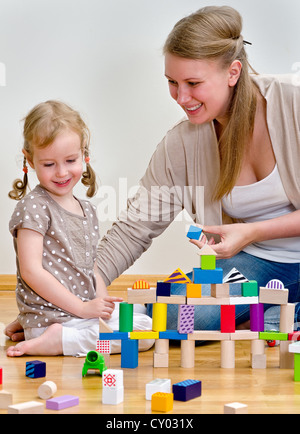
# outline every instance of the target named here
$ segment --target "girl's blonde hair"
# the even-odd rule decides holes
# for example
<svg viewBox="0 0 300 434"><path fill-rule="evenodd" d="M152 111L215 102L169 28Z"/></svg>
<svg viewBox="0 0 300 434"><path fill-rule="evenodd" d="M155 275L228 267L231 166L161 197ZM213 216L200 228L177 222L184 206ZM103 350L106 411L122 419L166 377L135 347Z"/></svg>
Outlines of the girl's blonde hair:
<svg viewBox="0 0 300 434"><path fill-rule="evenodd" d="M164 54L168 53L188 59L202 59L219 60L224 67L229 67L235 60L239 60L242 65L241 75L235 87L228 115L228 123L220 138L220 176L214 194L214 199L219 200L225 195L229 194L233 188L240 172L246 145L253 132L256 109L256 101L257 89L249 73L249 68L254 72L248 61L247 55L244 46L245 42L241 34L242 28L242 19L240 14L233 8L226 6L210 6L203 8L179 21L172 30L164 45Z"/></svg>
<svg viewBox="0 0 300 434"><path fill-rule="evenodd" d="M67 130L71 130L79 135L81 142L81 150L85 158L86 166L86 171L83 172L81 182L88 187L87 194L88 197L93 197L97 191L96 176L89 162L90 133L88 128L77 111L74 110L66 104L58 101L46 101L34 107L24 120L24 127L23 131L24 141L23 150L27 152L32 160L35 147L44 148L50 145L58 135ZM23 165L24 176L23 181L20 179L15 180L13 184L13 190L9 192L9 197L16 200L20 200L25 196L28 184L26 159L24 156Z"/></svg>

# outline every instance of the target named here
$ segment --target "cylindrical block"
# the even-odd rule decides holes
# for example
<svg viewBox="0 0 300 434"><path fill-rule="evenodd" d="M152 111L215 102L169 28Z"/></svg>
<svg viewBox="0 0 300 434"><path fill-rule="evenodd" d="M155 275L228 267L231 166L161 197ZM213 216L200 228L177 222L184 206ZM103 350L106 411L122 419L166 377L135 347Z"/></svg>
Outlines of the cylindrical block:
<svg viewBox="0 0 300 434"><path fill-rule="evenodd" d="M186 368L194 368L195 360L195 341L191 340L192 341L186 340L182 340L181 343L181 367Z"/></svg>
<svg viewBox="0 0 300 434"><path fill-rule="evenodd" d="M235 341L231 340L223 340L225 341L221 341L221 368L224 368L231 369L235 368Z"/></svg>
<svg viewBox="0 0 300 434"><path fill-rule="evenodd" d="M152 323L152 327L153 331L166 331L167 323L167 304L163 303L154 303L153 306Z"/></svg>
<svg viewBox="0 0 300 434"><path fill-rule="evenodd" d="M133 304L129 304L125 302L121 302L123 303L120 303L119 312L119 331L122 332L129 332L133 331Z"/></svg>
<svg viewBox="0 0 300 434"><path fill-rule="evenodd" d="M49 399L54 396L54 395L57 391L57 387L55 383L51 381L47 381L38 387L38 396L42 399L46 400Z"/></svg>
<svg viewBox="0 0 300 434"><path fill-rule="evenodd" d="M250 305L250 330L256 332L263 332L264 330L264 305L260 303L256 304Z"/></svg>
<svg viewBox="0 0 300 434"><path fill-rule="evenodd" d="M155 352L159 354L167 354L169 351L169 340L167 339L159 339L155 341Z"/></svg>
<svg viewBox="0 0 300 434"><path fill-rule="evenodd" d="M256 340L252 340L251 343L251 354L258 355L264 355L265 353L265 341L263 340L259 340L260 339Z"/></svg>

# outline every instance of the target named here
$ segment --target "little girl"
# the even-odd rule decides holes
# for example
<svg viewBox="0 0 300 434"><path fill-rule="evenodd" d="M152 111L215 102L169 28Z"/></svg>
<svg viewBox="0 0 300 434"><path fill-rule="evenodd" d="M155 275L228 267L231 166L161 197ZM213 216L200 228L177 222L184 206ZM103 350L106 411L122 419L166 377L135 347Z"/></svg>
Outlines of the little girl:
<svg viewBox="0 0 300 434"><path fill-rule="evenodd" d="M19 312L18 321L24 330L25 340L7 349L7 356L38 355L62 355L83 356L89 351L96 348L96 343L99 336L99 317L113 324L117 324L118 314L115 303L123 299L110 296L96 266L96 251L99 238L98 222L95 209L89 201L76 199L73 194L73 189L80 180L88 188L86 196L91 197L96 193L96 176L90 164L89 151L89 130L77 112L65 104L55 101L49 101L35 106L25 119L24 128L23 166L24 178L15 181L9 197L19 201L13 214L9 226L14 239L17 263L17 282L16 295ZM134 329L151 329L151 319L142 313L135 312L134 317ZM28 164L35 170L39 183L30 193L26 195L28 180ZM145 350L151 347L153 341L141 342L140 350ZM120 346L118 341L113 341L112 352L120 352ZM83 159L87 169L83 172Z"/></svg>

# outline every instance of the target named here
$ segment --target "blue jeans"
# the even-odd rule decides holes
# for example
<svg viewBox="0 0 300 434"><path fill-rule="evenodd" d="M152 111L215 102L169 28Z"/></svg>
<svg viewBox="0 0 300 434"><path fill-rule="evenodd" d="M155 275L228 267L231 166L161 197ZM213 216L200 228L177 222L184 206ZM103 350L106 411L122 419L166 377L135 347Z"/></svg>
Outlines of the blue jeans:
<svg viewBox="0 0 300 434"><path fill-rule="evenodd" d="M272 279L279 279L289 291L289 303L296 303L295 316L295 330L298 330L298 321L300 326L300 302L300 284L300 264L280 263L258 258L241 251L234 258L219 260L217 262L217 266L223 269L224 277L234 267L244 275L249 280L257 280L259 288L265 286ZM220 306L195 306L195 319L194 330L220 330ZM264 305L265 311L265 330L279 330L280 314L280 306L270 305ZM250 319L250 310L249 305L236 305L236 325L242 324ZM178 305L168 305L167 329L177 329ZM185 286L173 284L171 293L176 295L185 293ZM230 289L230 295L241 295L240 289L239 285L233 284ZM210 285L202 285L202 295L206 296L210 295ZM152 317L152 305L147 305L147 314ZM191 278L192 272L187 275Z"/></svg>

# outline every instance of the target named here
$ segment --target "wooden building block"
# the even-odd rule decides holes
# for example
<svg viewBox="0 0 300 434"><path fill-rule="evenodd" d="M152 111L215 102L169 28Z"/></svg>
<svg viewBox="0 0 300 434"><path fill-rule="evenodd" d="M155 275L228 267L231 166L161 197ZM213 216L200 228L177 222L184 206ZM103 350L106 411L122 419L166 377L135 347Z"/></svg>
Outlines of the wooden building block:
<svg viewBox="0 0 300 434"><path fill-rule="evenodd" d="M230 339L233 340L239 340L237 341L244 340L250 340L250 341L259 339L259 334L260 333L246 330L236 330L235 333L231 333L230 335Z"/></svg>
<svg viewBox="0 0 300 434"><path fill-rule="evenodd" d="M163 303L155 303L154 305L153 303L152 323L152 329L155 331L166 331L167 323L167 304Z"/></svg>
<svg viewBox="0 0 300 434"><path fill-rule="evenodd" d="M202 289L202 285L200 284L191 283L186 285L186 297L191 298L201 298Z"/></svg>
<svg viewBox="0 0 300 434"><path fill-rule="evenodd" d="M131 304L143 304L150 303L148 304L156 303L156 288L144 289L134 289L128 288L127 291L127 302Z"/></svg>
<svg viewBox="0 0 300 434"><path fill-rule="evenodd" d="M280 310L280 332L285 333L291 333L294 331L295 313L295 304L291 303L289 303L285 305L281 305Z"/></svg>
<svg viewBox="0 0 300 434"><path fill-rule="evenodd" d="M191 305L230 305L230 298L217 298L209 296L203 296L205 297L197 298L187 298L186 304Z"/></svg>
<svg viewBox="0 0 300 434"><path fill-rule="evenodd" d="M186 297L183 295L172 295L170 296L158 296L156 301L158 302L156 303L171 304L186 304Z"/></svg>
<svg viewBox="0 0 300 434"><path fill-rule="evenodd" d="M169 365L169 355L168 353L162 354L154 352L153 353L153 367L168 367Z"/></svg>
<svg viewBox="0 0 300 434"><path fill-rule="evenodd" d="M132 289L150 289L150 286L148 282L142 279L138 280L133 284Z"/></svg>
<svg viewBox="0 0 300 434"><path fill-rule="evenodd" d="M281 341L280 344L280 368L283 369L294 369L294 358L293 354L289 352L290 341Z"/></svg>
<svg viewBox="0 0 300 434"><path fill-rule="evenodd" d="M101 318L99 318L99 330L101 334L101 332L106 333L113 333L113 332L112 328L108 325L106 321L105 321Z"/></svg>
<svg viewBox="0 0 300 434"><path fill-rule="evenodd" d="M197 380L189 379L175 384L174 383L172 389L174 396L174 400L183 401L185 402L198 397L201 396L202 390L202 382Z"/></svg>
<svg viewBox="0 0 300 434"><path fill-rule="evenodd" d="M33 360L35 361L26 362L26 376L30 378L41 378L46 376L46 363L38 360Z"/></svg>
<svg viewBox="0 0 300 434"><path fill-rule="evenodd" d="M169 379L163 379L157 378L146 384L146 400L151 400L153 394L158 392L167 393L171 393L171 380Z"/></svg>
<svg viewBox="0 0 300 434"><path fill-rule="evenodd" d="M155 352L161 354L165 354L169 352L169 340L167 339L159 339L155 341Z"/></svg>
<svg viewBox="0 0 300 434"><path fill-rule="evenodd" d="M107 405L117 405L123 402L124 400L124 387L119 387L121 388L112 388L114 389L108 388L103 388L102 391L102 404Z"/></svg>
<svg viewBox="0 0 300 434"><path fill-rule="evenodd" d="M173 408L173 393L169 393L157 392L152 395L151 400L151 409L152 411L161 412L168 412L172 410Z"/></svg>
<svg viewBox="0 0 300 434"><path fill-rule="evenodd" d="M300 354L298 353L294 353L294 380L295 382L299 382L300 380Z"/></svg>
<svg viewBox="0 0 300 434"><path fill-rule="evenodd" d="M130 339L136 339L134 340L145 339L159 339L159 333L158 331L144 330L137 330L139 331L134 331L130 332Z"/></svg>
<svg viewBox="0 0 300 434"><path fill-rule="evenodd" d="M288 339L288 333L283 333L275 331L266 331L264 332L260 332L259 334L259 338L263 340L270 340L287 341Z"/></svg>
<svg viewBox="0 0 300 434"><path fill-rule="evenodd" d="M194 333L190 334L188 334L188 340L201 341L213 341L230 340L231 338L231 334L229 333L222 333L219 331L213 331L207 330L209 331L194 331Z"/></svg>
<svg viewBox="0 0 300 434"><path fill-rule="evenodd" d="M194 329L194 312L195 310L193 305L179 305L178 312L178 332L184 334L193 333Z"/></svg>
<svg viewBox="0 0 300 434"><path fill-rule="evenodd" d="M258 297L258 285L257 281L253 280L246 282L242 282L242 296L247 297Z"/></svg>
<svg viewBox="0 0 300 434"><path fill-rule="evenodd" d="M224 414L248 414L248 406L244 404L236 402L232 403L231 403L224 405Z"/></svg>
<svg viewBox="0 0 300 434"><path fill-rule="evenodd" d="M181 342L181 364L180 366L184 368L192 368L194 367L195 359L195 341L183 340Z"/></svg>
<svg viewBox="0 0 300 434"><path fill-rule="evenodd" d="M259 301L260 303L271 304L275 304L279 305L286 304L288 303L288 299L289 293L288 289L273 289L262 287L260 287L259 297Z"/></svg>
<svg viewBox="0 0 300 434"><path fill-rule="evenodd" d="M200 265L201 269L206 270L214 270L216 267L216 256L214 255L202 255L200 258Z"/></svg>
<svg viewBox="0 0 300 434"><path fill-rule="evenodd" d="M122 332L131 332L133 329L133 304L125 302L121 302L119 306L119 331Z"/></svg>
<svg viewBox="0 0 300 434"><path fill-rule="evenodd" d="M44 412L44 406L42 403L34 401L28 401L30 402L19 403L21 404L10 405L8 408L8 414L43 414Z"/></svg>
<svg viewBox="0 0 300 434"><path fill-rule="evenodd" d="M138 340L132 340L128 339L130 340L122 340L121 343L121 366L122 368L126 368L135 369L138 365Z"/></svg>
<svg viewBox="0 0 300 434"><path fill-rule="evenodd" d="M225 341L227 340L222 340L221 343L221 368L230 369L236 368L235 367L235 341L231 340Z"/></svg>
<svg viewBox="0 0 300 434"><path fill-rule="evenodd" d="M229 298L230 301L230 305L257 305L259 300L259 298L254 296L247 296L249 297L243 296L233 296Z"/></svg>
<svg viewBox="0 0 300 434"><path fill-rule="evenodd" d="M251 363L252 369L266 369L267 364L266 355L267 354L251 354Z"/></svg>
<svg viewBox="0 0 300 434"><path fill-rule="evenodd" d="M265 341L258 339L256 340L251 341L251 354L261 354L259 355L265 354Z"/></svg>
<svg viewBox="0 0 300 434"><path fill-rule="evenodd" d="M50 399L49 398L46 402L46 407L47 409L56 410L58 411L67 408L79 405L79 397L71 395L64 395L62 396Z"/></svg>
<svg viewBox="0 0 300 434"><path fill-rule="evenodd" d="M218 284L211 284L211 295L212 297L221 298L229 298L230 292L230 288L228 283L220 283Z"/></svg>
<svg viewBox="0 0 300 434"><path fill-rule="evenodd" d="M51 381L47 381L45 382L39 386L38 391L38 395L41 399L46 400L52 398L57 391L57 387L55 383Z"/></svg>
<svg viewBox="0 0 300 434"><path fill-rule="evenodd" d="M204 270L200 268L194 268L193 271L193 281L194 283L203 284L207 284L222 283L223 281L223 269L219 268L215 268L214 270Z"/></svg>
<svg viewBox="0 0 300 434"><path fill-rule="evenodd" d="M3 381L3 369L4 368L0 367L0 385L2 385Z"/></svg>
<svg viewBox="0 0 300 434"><path fill-rule="evenodd" d="M1 390L0 393L0 409L6 409L12 404L12 400L13 398L12 393L10 393L4 390Z"/></svg>
<svg viewBox="0 0 300 434"><path fill-rule="evenodd" d="M250 306L250 327L251 331L256 332L260 332L264 331L264 305L260 303L257 304L251 305Z"/></svg>
<svg viewBox="0 0 300 434"><path fill-rule="evenodd" d="M102 373L102 386L103 388L116 389L122 388L124 386L123 379L124 378L122 370L110 369L108 369Z"/></svg>
<svg viewBox="0 0 300 434"><path fill-rule="evenodd" d="M170 282L166 282L158 281L157 284L156 293L157 297L160 296L168 296L168 298L171 294L171 284Z"/></svg>
<svg viewBox="0 0 300 434"><path fill-rule="evenodd" d="M235 331L235 306L233 305L222 305L221 308L221 332L224 333L234 333Z"/></svg>
<svg viewBox="0 0 300 434"><path fill-rule="evenodd" d="M187 233L187 237L191 239L198 240L199 240L202 232L202 229L199 227L192 225L191 225Z"/></svg>

